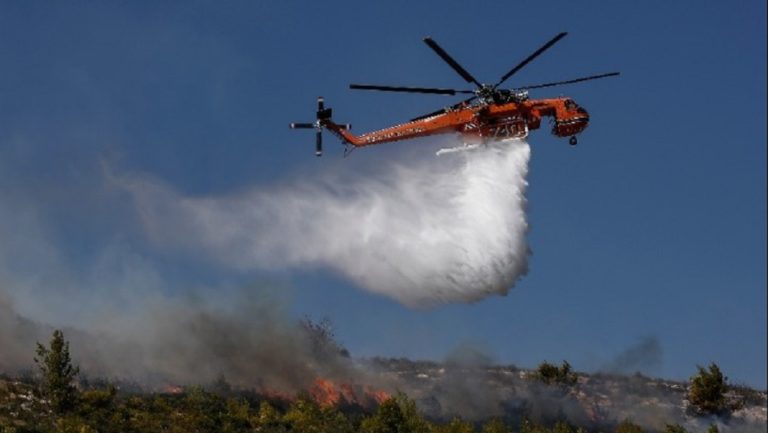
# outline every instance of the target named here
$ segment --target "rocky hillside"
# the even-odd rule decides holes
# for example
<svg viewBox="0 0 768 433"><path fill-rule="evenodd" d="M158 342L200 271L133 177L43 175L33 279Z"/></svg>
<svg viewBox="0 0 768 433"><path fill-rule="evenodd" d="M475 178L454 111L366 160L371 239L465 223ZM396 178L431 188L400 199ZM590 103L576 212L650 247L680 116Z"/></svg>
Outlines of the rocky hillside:
<svg viewBox="0 0 768 433"><path fill-rule="evenodd" d="M730 387L726 397L729 410L719 416L703 415L694 410L688 400L688 383L652 378L638 374L630 376L574 373L572 383L544 384L535 371L520 369L513 366L477 366L455 363L416 362L405 359L376 359L368 360L381 375L384 382L394 383L414 399L427 416L435 418L449 418L458 414L466 419L477 420L499 417L511 420L514 426L524 418L532 418L540 422L549 423L562 419L591 430L606 430L627 418L650 430L663 430L666 424L679 424L693 431L705 431L710 424L720 425L720 431L746 431L765 432L768 415L766 391L758 391L745 387Z"/></svg>

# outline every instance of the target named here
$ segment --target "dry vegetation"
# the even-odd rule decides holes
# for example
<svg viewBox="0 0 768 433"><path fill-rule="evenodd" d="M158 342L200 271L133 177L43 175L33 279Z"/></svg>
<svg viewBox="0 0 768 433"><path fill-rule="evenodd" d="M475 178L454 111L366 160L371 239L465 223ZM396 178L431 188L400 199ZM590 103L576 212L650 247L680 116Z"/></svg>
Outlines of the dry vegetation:
<svg viewBox="0 0 768 433"><path fill-rule="evenodd" d="M340 432L487 433L518 432L522 433L615 432L619 433L650 432L678 433L718 431L717 422L727 431L758 431L765 426L766 393L741 386L729 387L716 364L702 369L687 383L664 381L641 376L586 375L574 372L566 361L559 366L543 362L534 372L508 367L410 361L406 359L373 359L364 361L370 366L400 384L411 384L407 391L365 402L342 392L330 400L310 390L296 395L268 393L232 388L223 377L208 386L173 387L162 392L145 390L134 384L84 380L69 357L69 345L57 331L48 346L37 347L37 373L18 378L0 375L0 433L47 432L264 432ZM492 404L506 404L498 416L482 411L481 402L483 396L499 397ZM458 418L462 404L477 405L478 416Z"/></svg>

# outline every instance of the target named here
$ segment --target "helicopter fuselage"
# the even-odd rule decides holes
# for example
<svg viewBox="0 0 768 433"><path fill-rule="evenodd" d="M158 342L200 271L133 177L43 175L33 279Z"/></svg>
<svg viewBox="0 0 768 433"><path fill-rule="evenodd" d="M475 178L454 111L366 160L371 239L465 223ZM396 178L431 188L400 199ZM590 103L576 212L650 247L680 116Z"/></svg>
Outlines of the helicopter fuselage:
<svg viewBox="0 0 768 433"><path fill-rule="evenodd" d="M511 138L524 138L530 131L540 128L542 117L551 117L553 121L552 133L559 137L575 136L587 127L589 120L589 113L569 98L553 98L549 99L536 99L498 104L493 103L487 104L469 105L424 118L356 136L347 129L334 123L330 117L321 121L321 125L338 135L343 141L357 147L361 147L431 135L455 133L461 134L464 143L480 143Z"/></svg>

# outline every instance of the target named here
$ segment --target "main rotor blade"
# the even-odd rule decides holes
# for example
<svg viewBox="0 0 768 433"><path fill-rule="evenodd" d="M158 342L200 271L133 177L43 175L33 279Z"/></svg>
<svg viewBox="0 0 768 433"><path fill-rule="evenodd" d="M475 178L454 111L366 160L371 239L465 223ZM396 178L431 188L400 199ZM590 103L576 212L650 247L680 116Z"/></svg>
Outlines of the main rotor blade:
<svg viewBox="0 0 768 433"><path fill-rule="evenodd" d="M505 81L511 76L517 72L556 43L561 39L567 35L567 32L562 32L557 35L552 39L509 71L506 73L494 87L497 87Z"/></svg>
<svg viewBox="0 0 768 433"><path fill-rule="evenodd" d="M426 44L432 49L447 63L460 75L469 83L473 83L479 87L483 86L457 62L444 50L433 40L429 36L423 39Z"/></svg>
<svg viewBox="0 0 768 433"><path fill-rule="evenodd" d="M350 84L350 89L365 90L375 90L382 91L401 92L418 93L435 94L454 95L458 93L461 94L473 94L473 91L465 90L446 89L436 88L407 87L397 86L364 85L362 84Z"/></svg>
<svg viewBox="0 0 768 433"><path fill-rule="evenodd" d="M443 109L437 110L433 112L423 115L410 119L411 122L438 115L448 111L444 108ZM464 104L468 103L477 98L476 95L472 97L451 106L450 109L455 109L459 107Z"/></svg>
<svg viewBox="0 0 768 433"><path fill-rule="evenodd" d="M620 75L620 72L612 72L603 74L585 77L562 81L540 84L520 87L516 89L524 90L540 88L549 87L580 82L585 81L603 78Z"/></svg>

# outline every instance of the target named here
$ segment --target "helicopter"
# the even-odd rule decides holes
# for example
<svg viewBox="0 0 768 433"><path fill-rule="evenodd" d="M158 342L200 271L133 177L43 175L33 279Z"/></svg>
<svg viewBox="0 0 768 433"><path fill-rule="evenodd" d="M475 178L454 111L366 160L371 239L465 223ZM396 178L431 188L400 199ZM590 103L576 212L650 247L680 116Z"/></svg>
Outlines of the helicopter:
<svg viewBox="0 0 768 433"><path fill-rule="evenodd" d="M494 84L482 84L430 37L422 39L434 52L468 83L476 85L474 89L462 90L446 88L412 87L359 84L350 84L349 89L446 95L473 95L458 103L387 128L358 135L351 134L351 124L337 124L332 119L332 109L325 107L323 96L318 98L315 123L290 123L290 129L316 129L316 156L322 156L322 130L326 129L340 138L345 147L345 156L356 148L438 134L459 133L465 146L440 150L438 154L474 148L487 142L526 138L531 130L539 129L543 117L550 117L552 121L552 133L559 137L569 137L569 144L577 145L577 137L589 124L589 113L569 97L538 99L529 99L529 90L545 88L616 76L620 72L612 72L561 81L504 89L499 87L504 82L567 35L567 32L561 32L508 71Z"/></svg>

